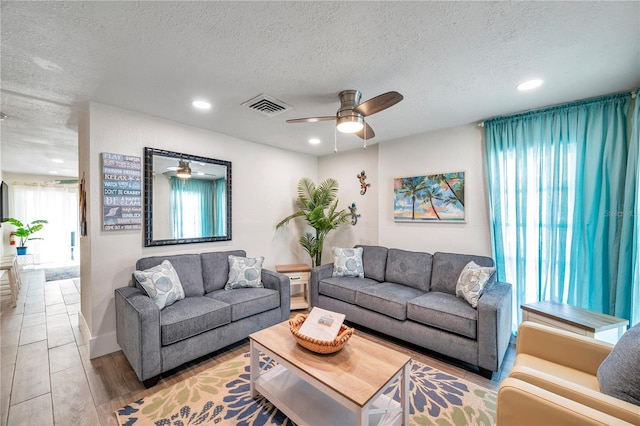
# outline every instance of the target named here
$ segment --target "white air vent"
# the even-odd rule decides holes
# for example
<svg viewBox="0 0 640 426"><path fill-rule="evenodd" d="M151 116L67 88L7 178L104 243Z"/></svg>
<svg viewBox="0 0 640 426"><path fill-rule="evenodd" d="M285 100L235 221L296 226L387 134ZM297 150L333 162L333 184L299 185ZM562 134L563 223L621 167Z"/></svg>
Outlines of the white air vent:
<svg viewBox="0 0 640 426"><path fill-rule="evenodd" d="M251 109L268 116L272 117L292 108L291 106L285 103L265 94L262 94L242 104L244 106Z"/></svg>

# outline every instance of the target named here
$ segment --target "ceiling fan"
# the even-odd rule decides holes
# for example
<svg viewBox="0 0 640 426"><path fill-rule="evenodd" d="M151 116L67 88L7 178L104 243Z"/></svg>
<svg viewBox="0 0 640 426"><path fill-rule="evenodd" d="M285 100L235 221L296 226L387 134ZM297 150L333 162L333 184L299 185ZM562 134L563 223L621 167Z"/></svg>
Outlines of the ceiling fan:
<svg viewBox="0 0 640 426"><path fill-rule="evenodd" d="M190 166L190 161L182 160L178 160L178 166L168 167L164 174L168 176L175 176L182 179L191 179L192 175L199 176L217 177L217 174L207 173L196 170L192 170ZM202 166L205 164L200 163L195 164Z"/></svg>
<svg viewBox="0 0 640 426"><path fill-rule="evenodd" d="M326 121L337 121L336 127L338 131L345 133L354 133L361 138L365 140L372 139L375 135L373 130L364 119L366 117L386 109L401 101L403 97L399 92L392 91L379 95L360 104L361 92L357 90L345 90L339 93L340 106L335 116L329 116L302 118L286 120L287 123L296 123Z"/></svg>

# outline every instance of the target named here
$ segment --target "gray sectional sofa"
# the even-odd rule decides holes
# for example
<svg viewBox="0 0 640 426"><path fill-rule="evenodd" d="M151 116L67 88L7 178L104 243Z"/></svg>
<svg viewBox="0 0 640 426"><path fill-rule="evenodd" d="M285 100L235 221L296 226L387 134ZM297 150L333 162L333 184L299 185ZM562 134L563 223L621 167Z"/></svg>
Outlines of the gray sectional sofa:
<svg viewBox="0 0 640 426"><path fill-rule="evenodd" d="M136 270L146 270L161 264L165 260L169 260L177 273L185 293L185 298L161 309L143 291L135 286L135 277L130 286L116 289L115 296L117 341L140 380L148 387L155 385L161 374L190 361L244 339L254 332L289 319L290 309L290 284L288 276L262 268L261 280L264 288L248 288L225 290L229 272L228 255L247 257L244 250L232 251L150 257L139 259L136 264Z"/></svg>
<svg viewBox="0 0 640 426"><path fill-rule="evenodd" d="M310 305L346 314L347 321L478 366L482 376L489 377L500 368L511 336L512 294L511 284L496 281L493 273L475 309L462 298L456 297L456 286L459 275L468 262L473 261L480 266L494 266L492 258L464 254L415 252L376 246L355 246L363 248L362 259L365 278L333 277L333 264L326 264L312 269L310 280Z"/></svg>

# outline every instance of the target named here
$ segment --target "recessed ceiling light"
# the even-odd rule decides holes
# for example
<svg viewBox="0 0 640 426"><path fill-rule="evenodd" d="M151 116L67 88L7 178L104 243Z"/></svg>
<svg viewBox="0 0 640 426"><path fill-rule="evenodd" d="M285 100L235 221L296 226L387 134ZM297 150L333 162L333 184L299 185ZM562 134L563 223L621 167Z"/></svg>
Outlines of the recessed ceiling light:
<svg viewBox="0 0 640 426"><path fill-rule="evenodd" d="M56 158L50 160L52 161L52 162L61 164L64 163L64 160Z"/></svg>
<svg viewBox="0 0 640 426"><path fill-rule="evenodd" d="M316 145L321 143L320 139L316 138L311 138L310 140L309 138L309 143L313 145Z"/></svg>
<svg viewBox="0 0 640 426"><path fill-rule="evenodd" d="M58 174L58 171L52 170L53 171L49 171L49 174Z"/></svg>
<svg viewBox="0 0 640 426"><path fill-rule="evenodd" d="M211 105L209 102L202 100L195 100L192 102L192 106L195 108L203 110L207 110L211 109Z"/></svg>
<svg viewBox="0 0 640 426"><path fill-rule="evenodd" d="M521 91L524 91L531 90L540 86L543 84L543 80L539 79L532 79L534 80L529 80L521 83L517 85L517 89Z"/></svg>

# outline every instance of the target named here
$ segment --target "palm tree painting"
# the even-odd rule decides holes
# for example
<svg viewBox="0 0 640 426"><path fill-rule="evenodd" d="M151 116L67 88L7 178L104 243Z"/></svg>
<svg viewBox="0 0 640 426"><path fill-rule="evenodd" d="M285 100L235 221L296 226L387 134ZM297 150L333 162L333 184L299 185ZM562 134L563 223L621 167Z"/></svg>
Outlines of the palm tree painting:
<svg viewBox="0 0 640 426"><path fill-rule="evenodd" d="M464 172L454 172L394 179L394 221L401 221L461 222L465 221L464 194Z"/></svg>

